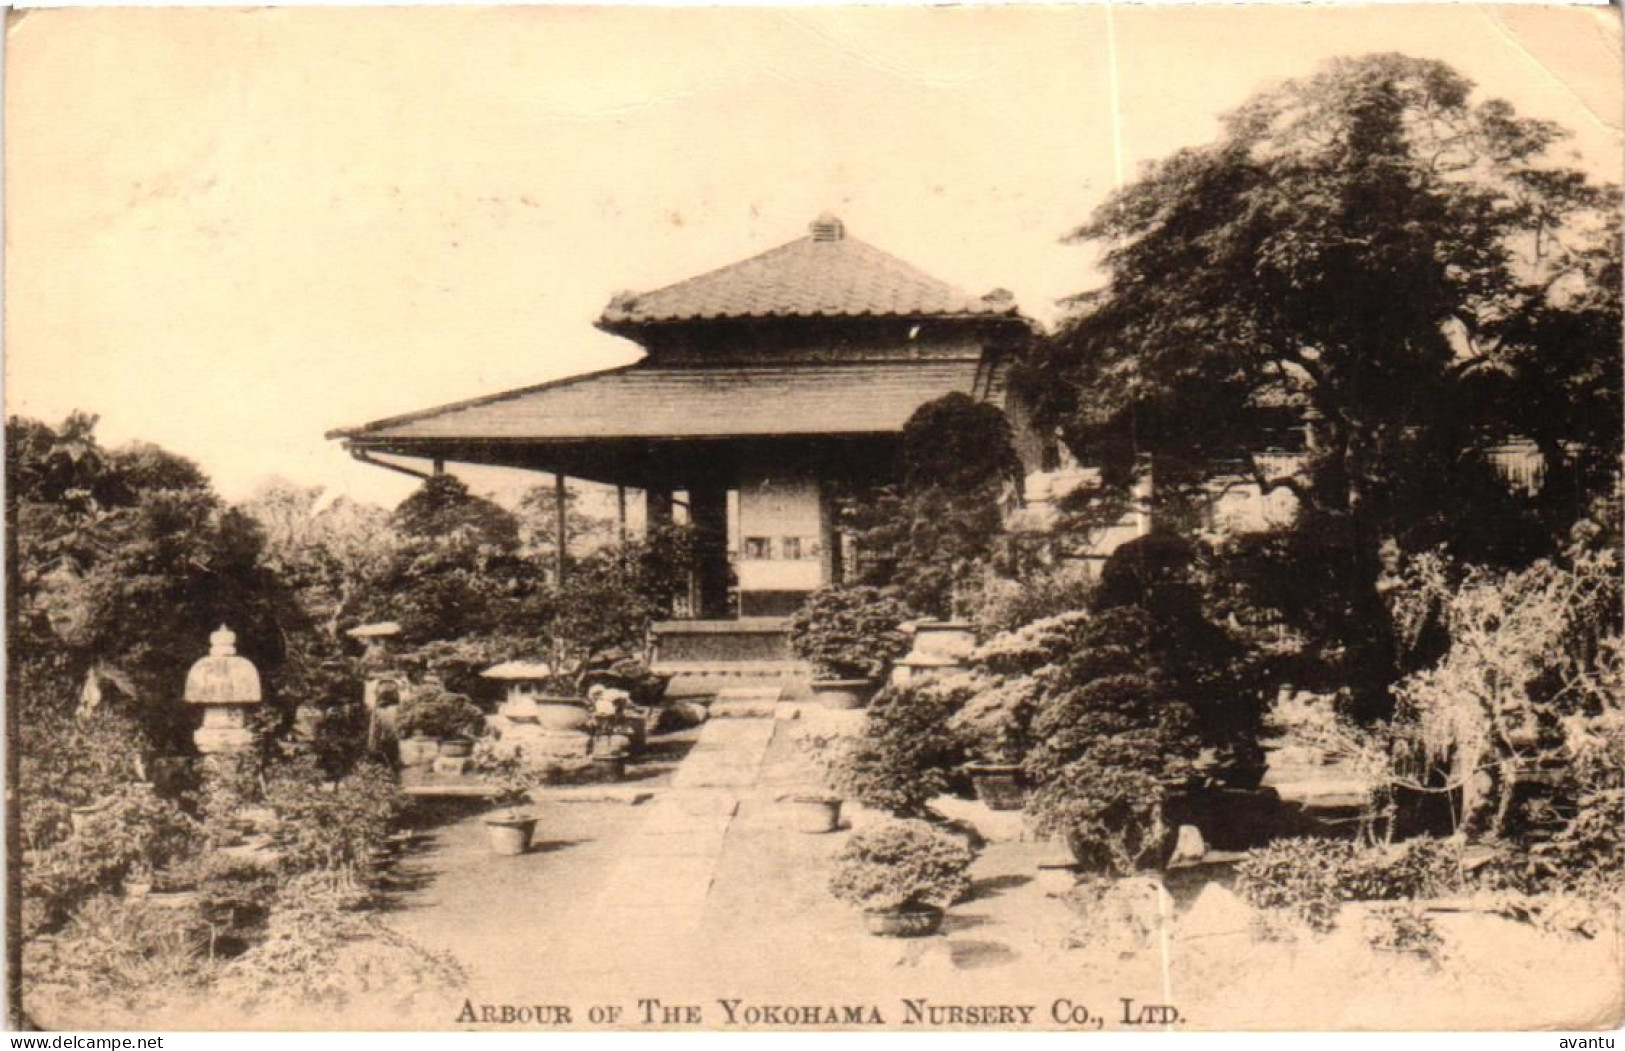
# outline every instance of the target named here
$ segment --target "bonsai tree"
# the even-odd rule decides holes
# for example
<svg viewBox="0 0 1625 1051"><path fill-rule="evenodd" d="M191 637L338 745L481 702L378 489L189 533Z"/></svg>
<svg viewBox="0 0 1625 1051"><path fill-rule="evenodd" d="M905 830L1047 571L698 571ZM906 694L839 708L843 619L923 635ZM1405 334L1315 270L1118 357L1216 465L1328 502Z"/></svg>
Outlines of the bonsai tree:
<svg viewBox="0 0 1625 1051"><path fill-rule="evenodd" d="M1259 740L1263 732L1263 714L1281 663L1265 633L1241 626L1233 596L1207 572L1203 548L1172 534L1154 533L1121 544L1106 561L1092 608L1097 617L1113 610L1134 610L1146 618L1144 645L1148 666L1155 668L1165 691L1191 709L1204 752L1202 774L1211 781L1243 788L1255 788L1265 771L1265 758Z"/></svg>
<svg viewBox="0 0 1625 1051"><path fill-rule="evenodd" d="M909 616L908 609L873 586L850 587L830 586L814 591L790 620L789 633L790 645L797 656L810 662L820 679L880 679L889 664L908 650L910 641L900 626Z"/></svg>
<svg viewBox="0 0 1625 1051"><path fill-rule="evenodd" d="M950 719L974 697L982 682L978 676L964 673L926 677L883 689L870 705L861 736L844 749L832 770L833 787L847 793L863 805L907 817L922 815L930 801L950 788L949 773L961 766L965 758L962 739L949 726Z"/></svg>
<svg viewBox="0 0 1625 1051"><path fill-rule="evenodd" d="M963 595L993 558L1002 528L1004 506L1018 499L1024 473L1009 421L998 407L957 391L920 406L905 424L902 434L902 484L886 487L855 502L845 518L859 532L860 581L892 589L917 610L939 618L957 615Z"/></svg>
<svg viewBox="0 0 1625 1051"><path fill-rule="evenodd" d="M1056 777L1036 790L1027 808L1037 835L1061 835L1079 864L1091 872L1127 876L1145 867L1158 867L1167 844L1169 825L1165 820L1166 788L1155 774L1145 769L1143 749L1131 747L1112 759L1094 752L1064 767Z"/></svg>
<svg viewBox="0 0 1625 1051"><path fill-rule="evenodd" d="M839 900L870 910L916 911L932 908L944 908L963 896L970 887L967 871L975 855L962 841L938 831L924 821L893 819L856 831L837 857L835 870L829 885L831 893Z"/></svg>
<svg viewBox="0 0 1625 1051"><path fill-rule="evenodd" d="M400 737L421 736L444 738L462 736L478 736L483 727L483 713L467 696L439 690L429 690L412 697L403 704L397 728Z"/></svg>
<svg viewBox="0 0 1625 1051"><path fill-rule="evenodd" d="M965 749L983 763L1003 766L1021 763L1032 746L1031 725L1040 691L1039 683L1031 677L1019 676L1004 680L989 679L987 688L983 689L951 718L948 728L963 741Z"/></svg>
<svg viewBox="0 0 1625 1051"><path fill-rule="evenodd" d="M490 785L489 798L496 807L490 817L502 821L521 821L529 816L521 808L529 802L529 791L536 786L536 778L525 766L517 751L498 752L488 741L481 741L474 754L474 768Z"/></svg>
<svg viewBox="0 0 1625 1051"><path fill-rule="evenodd" d="M1075 650L1090 614L1075 610L1037 620L999 634L971 652L965 660L979 684L974 696L953 714L948 728L962 740L962 746L986 764L1005 765L1021 763L1034 745L1032 722L1045 689L1038 673L1049 666L1060 664Z"/></svg>
<svg viewBox="0 0 1625 1051"><path fill-rule="evenodd" d="M1150 659L1153 621L1144 611L1122 606L1094 616L1080 633L1079 647L1066 661L1045 672L1033 733L1038 742L1023 765L1036 790L1028 809L1038 833L1063 835L1080 863L1095 870L1127 875L1148 863L1157 864L1167 835L1162 813L1167 790L1190 781L1201 746L1194 714Z"/></svg>

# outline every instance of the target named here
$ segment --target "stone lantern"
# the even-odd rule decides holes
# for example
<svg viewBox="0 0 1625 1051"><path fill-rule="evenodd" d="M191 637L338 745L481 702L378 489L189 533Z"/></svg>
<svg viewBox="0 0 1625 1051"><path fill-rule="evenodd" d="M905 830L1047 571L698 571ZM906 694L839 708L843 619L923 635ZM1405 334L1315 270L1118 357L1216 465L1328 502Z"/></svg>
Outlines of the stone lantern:
<svg viewBox="0 0 1625 1051"><path fill-rule="evenodd" d="M345 631L346 635L361 642L366 647L362 659L365 664L388 665L392 658L390 640L401 633L401 627L397 622L387 621L360 625Z"/></svg>
<svg viewBox="0 0 1625 1051"><path fill-rule="evenodd" d="M363 643L365 647L361 662L365 675L363 690L363 703L369 711L394 709L410 691L406 674L394 665L394 655L391 649L391 640L401 632L400 624L393 622L380 622L360 626L347 630L346 635Z"/></svg>
<svg viewBox="0 0 1625 1051"><path fill-rule="evenodd" d="M223 625L210 635L210 654L197 661L187 674L184 695L185 703L205 706L202 724L194 733L194 740L199 751L205 755L244 750L252 745L253 735L247 724L248 712L262 701L259 674L252 663L236 653L234 633Z"/></svg>

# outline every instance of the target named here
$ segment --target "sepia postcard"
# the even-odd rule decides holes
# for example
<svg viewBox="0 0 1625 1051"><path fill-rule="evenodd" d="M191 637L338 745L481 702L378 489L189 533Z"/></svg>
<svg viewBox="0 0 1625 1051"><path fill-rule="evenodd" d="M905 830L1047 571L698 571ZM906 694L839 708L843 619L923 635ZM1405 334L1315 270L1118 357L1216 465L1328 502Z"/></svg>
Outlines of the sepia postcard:
<svg viewBox="0 0 1625 1051"><path fill-rule="evenodd" d="M9 11L4 74L7 1024L47 1031L974 1031L1553 1030L1588 1048L1625 1016L1625 648L1622 644L1621 33L1617 6L1353 6L74 8Z"/></svg>

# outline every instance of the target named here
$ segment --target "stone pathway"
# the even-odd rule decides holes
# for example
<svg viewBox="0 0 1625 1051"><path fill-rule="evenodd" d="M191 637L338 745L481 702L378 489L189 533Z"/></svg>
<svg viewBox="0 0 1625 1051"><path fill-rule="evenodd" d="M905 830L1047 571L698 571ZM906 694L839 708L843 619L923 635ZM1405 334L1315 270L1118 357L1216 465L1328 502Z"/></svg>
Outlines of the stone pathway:
<svg viewBox="0 0 1625 1051"><path fill-rule="evenodd" d="M640 823L618 846L618 858L588 911L595 921L582 935L591 941L568 955L575 960L593 960L592 971L625 977L634 973L655 979L679 977L698 948L693 942L719 863L728 831L739 811L741 797L755 786L777 722L772 717L735 717L709 720L674 776L671 786L641 808Z"/></svg>

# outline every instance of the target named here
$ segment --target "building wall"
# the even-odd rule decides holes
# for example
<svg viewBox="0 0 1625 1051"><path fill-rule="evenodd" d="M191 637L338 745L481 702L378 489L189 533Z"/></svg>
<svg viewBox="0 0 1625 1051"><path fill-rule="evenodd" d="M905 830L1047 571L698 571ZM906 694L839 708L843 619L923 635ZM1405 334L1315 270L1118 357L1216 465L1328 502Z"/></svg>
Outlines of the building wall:
<svg viewBox="0 0 1625 1051"><path fill-rule="evenodd" d="M736 566L742 615L776 615L799 606L801 597L820 586L823 582L821 533L822 529L818 480L812 473L786 466L746 468L741 474L739 492L739 543Z"/></svg>

